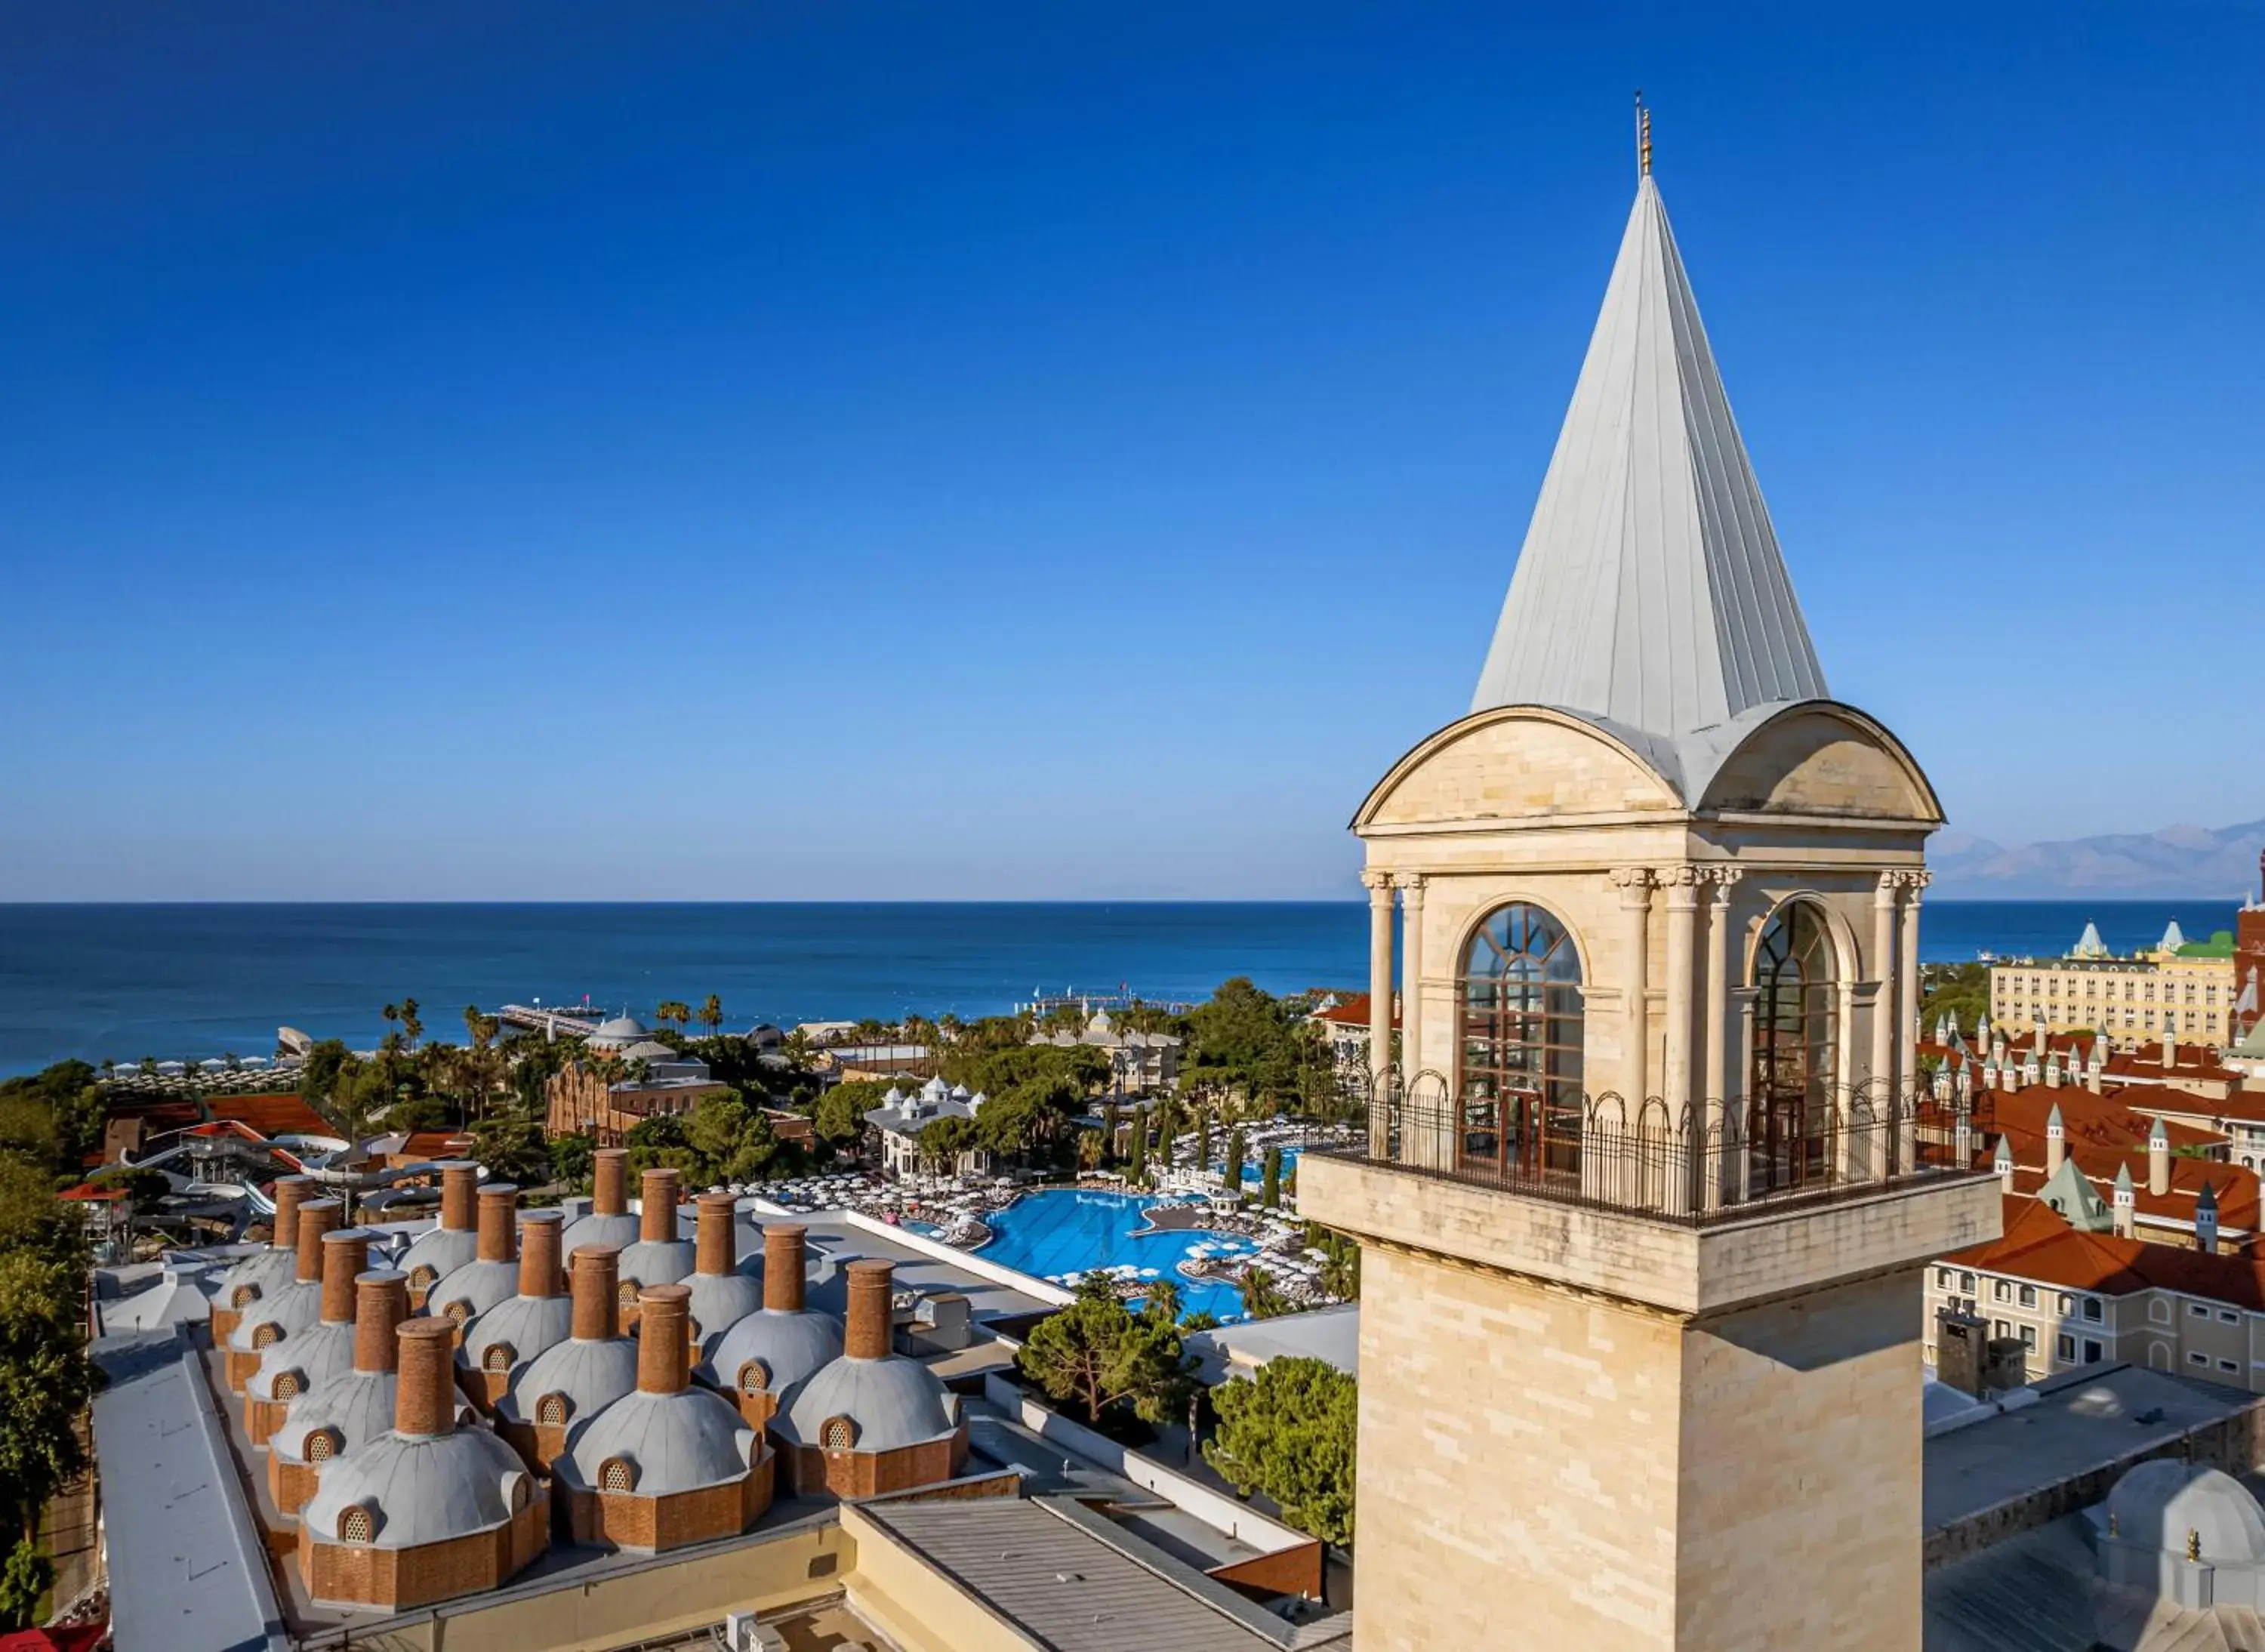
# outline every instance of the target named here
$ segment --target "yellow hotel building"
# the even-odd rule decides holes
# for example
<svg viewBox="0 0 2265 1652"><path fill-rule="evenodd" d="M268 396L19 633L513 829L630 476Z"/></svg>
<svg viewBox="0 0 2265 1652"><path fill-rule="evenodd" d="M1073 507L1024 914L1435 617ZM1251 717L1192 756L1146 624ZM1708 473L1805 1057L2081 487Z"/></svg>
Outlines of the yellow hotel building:
<svg viewBox="0 0 2265 1652"><path fill-rule="evenodd" d="M1991 1013L1993 1022L2017 1032L2042 1022L2051 1032L2088 1030L2106 1035L2116 1048L2130 1049L2171 1032L2190 1042L2224 1044L2232 1041L2236 989L2233 936L2220 931L2205 942L2187 942L2174 922L2154 949L2123 957L2108 953L2092 925L2068 957L2011 960L1994 964L1991 971Z"/></svg>

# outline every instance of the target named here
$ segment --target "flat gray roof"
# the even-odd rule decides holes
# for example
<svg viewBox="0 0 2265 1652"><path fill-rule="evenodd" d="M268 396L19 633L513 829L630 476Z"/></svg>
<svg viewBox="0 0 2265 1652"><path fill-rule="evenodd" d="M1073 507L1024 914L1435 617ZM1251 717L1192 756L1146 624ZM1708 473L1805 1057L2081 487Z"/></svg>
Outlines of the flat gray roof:
<svg viewBox="0 0 2265 1652"><path fill-rule="evenodd" d="M978 1320L1048 1312L1052 1306L849 1224L840 1212L821 1212L790 1219L757 1214L758 1221L796 1220L806 1226L811 1247L837 1264L830 1277L812 1280L809 1292L810 1305L840 1315L846 1310L846 1284L838 1264L858 1256L885 1257L896 1263L895 1283L901 1287L922 1286L956 1291L968 1298L971 1314Z"/></svg>
<svg viewBox="0 0 2265 1652"><path fill-rule="evenodd" d="M1160 1557L1151 1565L1131 1556L1125 1539L1107 1532L1105 1520L1067 1498L986 1498L864 1503L858 1510L1024 1634L1054 1652L1255 1652L1297 1647L1349 1646L1349 1618L1299 1629L1191 1568Z"/></svg>
<svg viewBox="0 0 2265 1652"><path fill-rule="evenodd" d="M201 1373L195 1344L169 1328L160 1332L101 1339L91 1350L110 1382L91 1406L101 1486L113 1641L120 1652L243 1652L289 1647L262 1546L240 1496L223 1427Z"/></svg>
<svg viewBox="0 0 2265 1652"><path fill-rule="evenodd" d="M1359 1304L1351 1302L1199 1332L1185 1339L1185 1350L1196 1357L1204 1380L1213 1385L1225 1379L1229 1352L1248 1363L1263 1365L1280 1357L1318 1357L1346 1374L1358 1375Z"/></svg>
<svg viewBox="0 0 2265 1652"><path fill-rule="evenodd" d="M1923 1447L1923 1526L1930 1533L1988 1509L2143 1452L2169 1445L2189 1432L2261 1403L2257 1397L2241 1391L2130 1365L2115 1365L2094 1374L2076 1372L2052 1384L2036 1403L1930 1438Z"/></svg>

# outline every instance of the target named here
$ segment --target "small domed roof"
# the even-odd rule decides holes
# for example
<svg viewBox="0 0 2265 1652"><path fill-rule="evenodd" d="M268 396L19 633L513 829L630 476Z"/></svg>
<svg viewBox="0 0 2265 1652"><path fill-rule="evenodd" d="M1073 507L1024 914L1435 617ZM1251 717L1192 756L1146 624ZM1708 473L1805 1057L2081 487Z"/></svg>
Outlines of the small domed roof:
<svg viewBox="0 0 2265 1652"><path fill-rule="evenodd" d="M477 1428L460 1428L443 1435L411 1437L390 1430L370 1439L324 1468L318 1488L301 1513L302 1529L322 1540L334 1540L342 1515L351 1507L367 1507L372 1517L372 1543L378 1548L404 1549L455 1539L500 1526L513 1515L515 1488L533 1485L517 1455L493 1434Z"/></svg>
<svg viewBox="0 0 2265 1652"><path fill-rule="evenodd" d="M845 1338L841 1323L830 1315L815 1310L785 1311L762 1309L739 1320L711 1346L698 1368L700 1376L721 1387L739 1389L740 1372L750 1360L761 1361L765 1375L762 1387L790 1400L795 1386L842 1355Z"/></svg>
<svg viewBox="0 0 2265 1652"><path fill-rule="evenodd" d="M840 1357L807 1379L772 1425L795 1444L819 1445L823 1423L834 1417L847 1416L856 1427L853 1450L882 1451L929 1441L954 1432L958 1425L955 1402L941 1381L929 1369L899 1356L873 1359Z"/></svg>
<svg viewBox="0 0 2265 1652"><path fill-rule="evenodd" d="M508 1352L507 1369L517 1369L571 1335L572 1302L566 1296L535 1297L515 1294L484 1312L467 1324L455 1355L457 1365L468 1370L484 1370L491 1349L501 1348Z"/></svg>
<svg viewBox="0 0 2265 1652"><path fill-rule="evenodd" d="M2217 1469L2164 1459L2139 1464L2123 1476L2108 1497L2108 1511L2122 1542L2184 1557L2189 1531L2197 1536L2201 1558L2210 1562L2265 1562L2265 1516L2256 1498L2232 1477Z"/></svg>
<svg viewBox="0 0 2265 1652"><path fill-rule="evenodd" d="M637 1388L637 1344L630 1338L569 1339L552 1345L516 1372L506 1394L496 1401L497 1415L507 1421L531 1423L536 1421L536 1408L543 1399L556 1393L565 1400L567 1423L577 1424Z"/></svg>
<svg viewBox="0 0 2265 1652"><path fill-rule="evenodd" d="M696 1264L696 1248L691 1241L680 1239L659 1241L639 1241L622 1248L617 1263L618 1277L623 1284L639 1286L684 1282L693 1272Z"/></svg>
<svg viewBox="0 0 2265 1652"><path fill-rule="evenodd" d="M453 1317L467 1322L517 1293L519 1265L515 1260L481 1261L476 1257L442 1277L430 1288L426 1301L426 1312L437 1317ZM462 1304L462 1313L451 1314L452 1306Z"/></svg>
<svg viewBox="0 0 2265 1652"><path fill-rule="evenodd" d="M296 1252L270 1246L241 1258L220 1274L213 1288L214 1300L223 1308L234 1308L237 1290L249 1285L261 1297L269 1297L295 1279Z"/></svg>
<svg viewBox="0 0 2265 1652"><path fill-rule="evenodd" d="M428 1284L443 1279L477 1257L477 1234L470 1229L447 1229L435 1225L413 1239L392 1266L409 1278L412 1285L419 1284L422 1270L430 1270L424 1281Z"/></svg>
<svg viewBox="0 0 2265 1652"><path fill-rule="evenodd" d="M372 1372L352 1369L289 1404L283 1424L270 1437L270 1449L287 1461L307 1462L306 1440L318 1430L334 1429L338 1434L331 1455L334 1459L391 1429L397 1404L397 1376L393 1371Z"/></svg>
<svg viewBox="0 0 2265 1652"><path fill-rule="evenodd" d="M690 1290L688 1311L696 1353L705 1355L734 1324L761 1308L764 1292L758 1279L736 1270L724 1275L691 1274L682 1281Z"/></svg>
<svg viewBox="0 0 2265 1652"><path fill-rule="evenodd" d="M585 1247L613 1247L625 1248L637 1242L641 1229L639 1217L628 1212L607 1214L594 1212L579 1217L565 1226L561 1236L561 1255L570 1261L574 1249Z"/></svg>
<svg viewBox="0 0 2265 1652"><path fill-rule="evenodd" d="M353 1368L355 1331L353 1322L319 1321L266 1347L257 1371L246 1380L247 1395L266 1401L292 1398L292 1394L278 1395L274 1385L288 1373L296 1379L293 1394L308 1394L323 1388Z"/></svg>
<svg viewBox="0 0 2265 1652"><path fill-rule="evenodd" d="M245 1353L269 1345L259 1335L262 1327L273 1326L285 1340L319 1321L322 1290L319 1283L295 1278L288 1284L248 1305L230 1335L229 1347Z"/></svg>
<svg viewBox="0 0 2265 1652"><path fill-rule="evenodd" d="M669 1394L635 1390L577 1427L554 1471L565 1466L586 1487L597 1487L604 1463L620 1458L632 1467L632 1492L640 1496L667 1495L728 1482L744 1477L759 1449L760 1438L729 1402L708 1390L688 1387Z"/></svg>
<svg viewBox="0 0 2265 1652"><path fill-rule="evenodd" d="M648 1038L648 1030L634 1017L624 1015L602 1021L586 1039L588 1049L607 1053L618 1053Z"/></svg>
<svg viewBox="0 0 2265 1652"><path fill-rule="evenodd" d="M665 1044L647 1038L630 1045L622 1052L625 1059L635 1059L672 1061L679 1059L678 1052Z"/></svg>

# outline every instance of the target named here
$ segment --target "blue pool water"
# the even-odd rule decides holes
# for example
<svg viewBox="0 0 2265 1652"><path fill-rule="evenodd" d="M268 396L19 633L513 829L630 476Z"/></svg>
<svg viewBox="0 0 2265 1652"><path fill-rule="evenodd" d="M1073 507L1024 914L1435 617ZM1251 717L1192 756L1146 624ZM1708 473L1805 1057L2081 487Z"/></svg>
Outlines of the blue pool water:
<svg viewBox="0 0 2265 1652"><path fill-rule="evenodd" d="M1241 1294L1230 1282L1186 1280L1175 1269L1201 1243L1240 1255L1256 1248L1237 1236L1204 1232L1134 1234L1147 1207L1164 1201L1157 1197L1059 1189L1027 1195L1007 1210L986 1219L994 1236L980 1253L1001 1264L1043 1278L1060 1280L1064 1276L1101 1267L1125 1266L1154 1270L1180 1290L1184 1313L1210 1313L1225 1323L1242 1318Z"/></svg>

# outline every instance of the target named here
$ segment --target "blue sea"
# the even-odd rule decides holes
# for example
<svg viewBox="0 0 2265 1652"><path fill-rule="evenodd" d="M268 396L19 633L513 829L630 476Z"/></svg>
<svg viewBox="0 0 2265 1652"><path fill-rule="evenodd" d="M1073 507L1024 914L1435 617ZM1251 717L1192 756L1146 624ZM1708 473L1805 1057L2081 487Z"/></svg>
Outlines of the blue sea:
<svg viewBox="0 0 2265 1652"><path fill-rule="evenodd" d="M434 1036L460 1036L463 1007L518 1001L649 1014L656 1001L719 995L732 1027L818 1019L1000 1013L1039 993L1130 990L1153 1001L1199 1000L1225 978L1245 974L1270 991L1366 985L1366 902L1308 903L1045 903L0 906L0 1073L24 1072L69 1056L121 1062L271 1053L279 1024L369 1048L386 1031L380 1006L413 996ZM1927 902L1922 950L1930 960L2066 949L2091 920L2119 951L2155 941L2173 917L2194 937L2233 924L2230 903L2196 901Z"/></svg>

